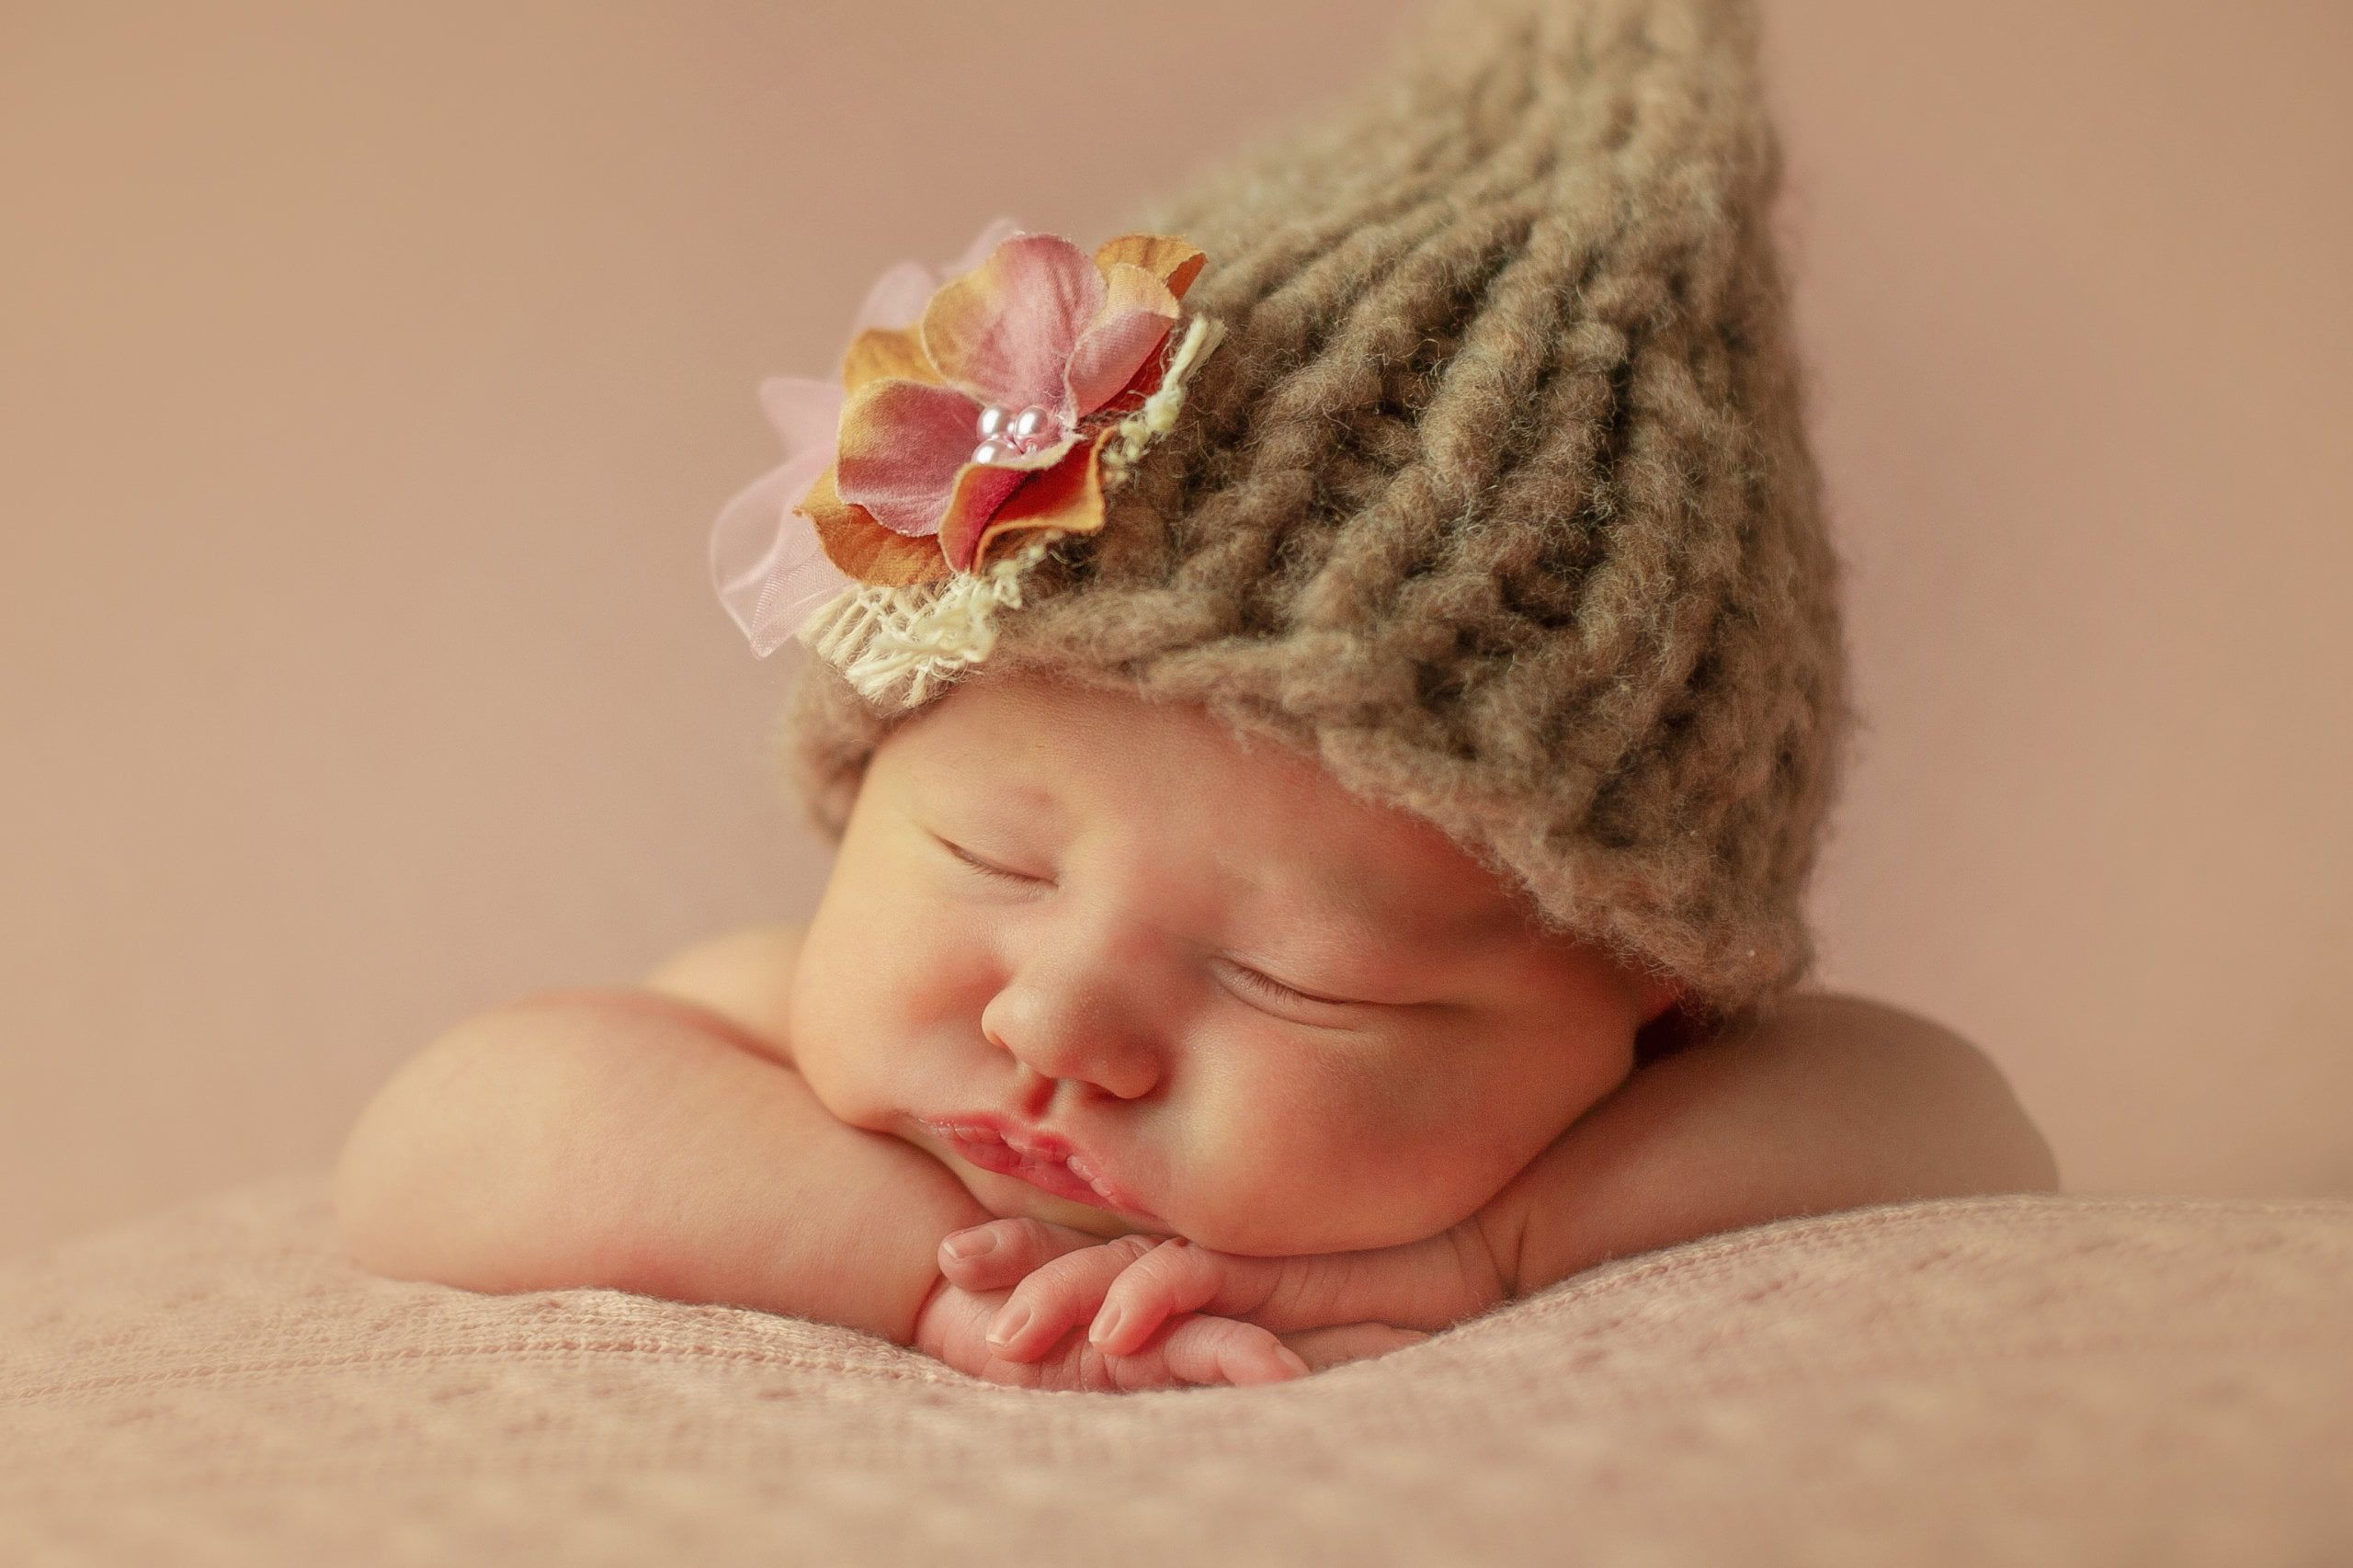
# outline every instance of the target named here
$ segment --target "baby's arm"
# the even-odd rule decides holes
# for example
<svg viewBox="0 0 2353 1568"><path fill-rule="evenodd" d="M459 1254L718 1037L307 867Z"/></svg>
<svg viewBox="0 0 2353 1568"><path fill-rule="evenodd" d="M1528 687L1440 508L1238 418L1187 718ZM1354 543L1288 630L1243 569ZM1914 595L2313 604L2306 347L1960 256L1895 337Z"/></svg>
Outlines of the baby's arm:
<svg viewBox="0 0 2353 1568"><path fill-rule="evenodd" d="M469 1018L407 1063L372 1101L347 1142L334 1180L339 1224L357 1262L374 1272L495 1293L600 1286L688 1301L733 1304L843 1324L910 1346L922 1305L940 1281L935 1255L944 1234L993 1218L941 1163L903 1141L842 1124L816 1099L771 1039L744 1028L745 1008L715 985L705 1007L671 987L576 991L530 998Z"/></svg>
<svg viewBox="0 0 2353 1568"><path fill-rule="evenodd" d="M1770 1221L1917 1199L2055 1188L2058 1176L2051 1151L1992 1063L1964 1039L1915 1015L1856 997L1813 994L1793 996L1753 1031L1703 1041L1644 1068L1571 1127L1482 1211L1518 1296L1603 1262Z"/></svg>

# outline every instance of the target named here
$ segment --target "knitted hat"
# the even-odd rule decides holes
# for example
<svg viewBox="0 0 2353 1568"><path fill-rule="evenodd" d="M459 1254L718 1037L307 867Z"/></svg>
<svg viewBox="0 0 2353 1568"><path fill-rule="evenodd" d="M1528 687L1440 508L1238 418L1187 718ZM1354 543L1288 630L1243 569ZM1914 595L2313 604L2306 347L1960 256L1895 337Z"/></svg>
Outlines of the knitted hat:
<svg viewBox="0 0 2353 1568"><path fill-rule="evenodd" d="M888 485L868 477L869 508L849 506L852 417L842 416L839 458L789 523L821 523L831 566L859 579L801 628L813 647L785 733L811 815L836 839L874 746L964 667L1034 671L1203 707L1236 733L1296 747L1360 797L1421 814L1528 896L1540 921L1683 984L1687 1017L1720 1024L1753 1016L1812 971L1802 898L1851 724L1836 585L1768 217L1780 161L1759 97L1754 7L1744 0L1457 0L1433 12L1385 76L1167 201L1094 258L1110 292L1086 296L1072 365L1112 328L1120 257L1167 285L1159 347L1090 426L1080 396L1025 411L1063 444L1032 460L1003 443L973 452L922 573L892 572L844 530L887 516ZM964 489L994 460L1020 466L1004 517L1027 508L1033 533L999 532ZM772 519L807 472L733 503ZM1101 436L1100 471L1042 463ZM933 312L902 338L949 356ZM990 404L977 428L994 439L1012 411ZM943 658L904 658L931 635Z"/></svg>

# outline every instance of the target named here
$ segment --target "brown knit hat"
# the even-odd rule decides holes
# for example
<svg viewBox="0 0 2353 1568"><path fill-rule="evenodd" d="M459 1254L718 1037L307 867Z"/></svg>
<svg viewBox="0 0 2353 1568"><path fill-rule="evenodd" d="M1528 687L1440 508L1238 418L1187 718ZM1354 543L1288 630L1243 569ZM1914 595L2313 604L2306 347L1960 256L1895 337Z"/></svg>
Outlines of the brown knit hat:
<svg viewBox="0 0 2353 1568"><path fill-rule="evenodd" d="M1718 1024L1750 1017L1810 973L1814 954L1802 903L1851 723L1836 587L1768 215L1780 165L1756 84L1756 14L1745 0L1459 0L1434 12L1386 76L1145 215L1139 228L1184 238L1210 258L1183 303L1225 330L1185 386L1181 415L1108 495L1102 528L1026 552L1019 596L998 615L987 669L1027 669L1204 707L1235 731L1297 747L1359 796L1419 813L1529 894L1542 921L1683 983L1689 1017ZM809 658L786 730L791 765L814 821L837 839L873 747L909 710L865 698L824 658Z"/></svg>

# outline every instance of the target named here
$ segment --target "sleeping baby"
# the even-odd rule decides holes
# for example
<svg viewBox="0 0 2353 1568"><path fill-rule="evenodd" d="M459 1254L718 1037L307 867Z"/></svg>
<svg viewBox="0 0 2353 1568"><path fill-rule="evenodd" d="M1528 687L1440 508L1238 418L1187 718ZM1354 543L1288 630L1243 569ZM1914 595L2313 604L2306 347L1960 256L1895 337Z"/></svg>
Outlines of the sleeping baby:
<svg viewBox="0 0 2353 1568"><path fill-rule="evenodd" d="M497 1291L601 1286L813 1318L872 1332L989 1381L1087 1391L1274 1381L1400 1347L1612 1259L1751 1224L1874 1203L2053 1186L2051 1153L1982 1052L1902 1010L1800 989L1814 956L1802 906L1849 723L1833 557L1799 415L1780 277L1762 223L1777 165L1756 97L1747 7L1485 0L1454 9L1399 65L1414 90L1376 92L1093 250L1000 222L946 268L903 263L870 293L836 379L774 378L762 391L789 456L723 510L712 543L719 594L761 654L796 636L808 651L787 734L799 790L839 852L813 919L701 943L635 985L538 994L464 1021L404 1066L363 1114L337 1165L335 1204L354 1256L380 1273ZM1499 71L1516 89L1474 112L1458 96Z"/></svg>

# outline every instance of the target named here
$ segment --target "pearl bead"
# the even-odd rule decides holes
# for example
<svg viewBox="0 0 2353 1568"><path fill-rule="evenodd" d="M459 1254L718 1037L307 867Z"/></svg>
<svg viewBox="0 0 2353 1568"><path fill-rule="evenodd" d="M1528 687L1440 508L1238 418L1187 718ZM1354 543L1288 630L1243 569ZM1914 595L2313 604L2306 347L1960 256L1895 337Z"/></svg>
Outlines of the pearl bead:
<svg viewBox="0 0 2353 1568"><path fill-rule="evenodd" d="M1051 415L1041 407L1033 405L1024 409L1013 421L1012 433L1017 440L1026 443L1035 438L1047 426Z"/></svg>
<svg viewBox="0 0 2353 1568"><path fill-rule="evenodd" d="M984 438L996 437L1006 423L1006 414L1004 409L995 406L989 406L983 409L977 419L977 433Z"/></svg>
<svg viewBox="0 0 2353 1568"><path fill-rule="evenodd" d="M992 440L980 444L975 449L971 460L978 463L986 464L998 461L1006 454L1005 449L998 442Z"/></svg>

